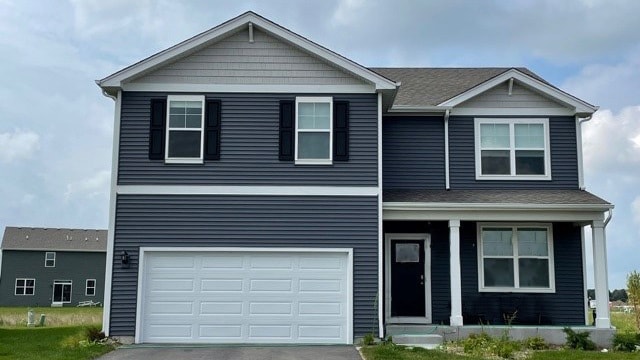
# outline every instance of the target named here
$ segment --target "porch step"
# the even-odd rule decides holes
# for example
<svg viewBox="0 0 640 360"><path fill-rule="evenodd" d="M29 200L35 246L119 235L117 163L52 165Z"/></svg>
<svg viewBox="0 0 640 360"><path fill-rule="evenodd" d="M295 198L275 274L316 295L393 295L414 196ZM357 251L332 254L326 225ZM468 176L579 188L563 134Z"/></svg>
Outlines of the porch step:
<svg viewBox="0 0 640 360"><path fill-rule="evenodd" d="M430 349L436 348L443 343L443 337L438 334L398 334L393 336L392 334L393 342L397 344L407 346L420 347Z"/></svg>
<svg viewBox="0 0 640 360"><path fill-rule="evenodd" d="M392 336L404 334L415 334L419 335L428 334L439 334L443 328L448 328L448 325L426 324L391 324L386 326L386 335L390 335Z"/></svg>

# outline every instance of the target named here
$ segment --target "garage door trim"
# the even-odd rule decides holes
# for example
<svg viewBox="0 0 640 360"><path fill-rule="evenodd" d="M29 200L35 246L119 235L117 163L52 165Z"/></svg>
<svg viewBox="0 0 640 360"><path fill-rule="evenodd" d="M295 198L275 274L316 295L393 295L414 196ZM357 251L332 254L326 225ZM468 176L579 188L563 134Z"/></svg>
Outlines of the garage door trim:
<svg viewBox="0 0 640 360"><path fill-rule="evenodd" d="M176 252L237 252L290 253L338 253L347 254L348 263L347 266L347 340L349 344L353 344L353 248L294 248L290 247L282 248L276 247L272 248L258 247L139 247L139 253L136 310L135 335L134 341L137 344L141 343L143 338L142 329L142 295L144 291L145 256L149 253Z"/></svg>

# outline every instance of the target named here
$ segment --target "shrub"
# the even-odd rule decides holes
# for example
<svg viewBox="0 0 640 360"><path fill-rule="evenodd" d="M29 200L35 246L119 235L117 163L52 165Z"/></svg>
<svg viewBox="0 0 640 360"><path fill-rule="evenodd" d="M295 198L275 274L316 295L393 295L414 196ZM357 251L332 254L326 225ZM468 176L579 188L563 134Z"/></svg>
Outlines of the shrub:
<svg viewBox="0 0 640 360"><path fill-rule="evenodd" d="M462 346L465 353L477 356L484 357L489 354L503 358L513 358L516 352L521 350L522 346L519 342L509 340L508 337L494 338L484 332L479 334L471 334L467 339L461 340Z"/></svg>
<svg viewBox="0 0 640 360"><path fill-rule="evenodd" d="M530 337L524 340L523 343L524 347L531 350L544 350L549 348L548 344L547 344L543 338L539 336L534 336L536 337Z"/></svg>
<svg viewBox="0 0 640 360"><path fill-rule="evenodd" d="M596 346L594 342L589 339L589 332L574 332L570 327L566 327L562 330L565 332L567 340L566 342L566 346L572 349L589 350L595 350Z"/></svg>
<svg viewBox="0 0 640 360"><path fill-rule="evenodd" d="M370 346L375 344L375 338L373 334L374 333L369 333L365 334L361 341L361 345L366 346Z"/></svg>
<svg viewBox="0 0 640 360"><path fill-rule="evenodd" d="M95 326L90 326L85 329L85 339L90 342L99 342L106 338L105 334L101 330L99 327Z"/></svg>
<svg viewBox="0 0 640 360"><path fill-rule="evenodd" d="M617 351L621 351L630 352L636 351L637 347L640 346L640 333L623 332L621 333L615 333L613 340L613 349Z"/></svg>

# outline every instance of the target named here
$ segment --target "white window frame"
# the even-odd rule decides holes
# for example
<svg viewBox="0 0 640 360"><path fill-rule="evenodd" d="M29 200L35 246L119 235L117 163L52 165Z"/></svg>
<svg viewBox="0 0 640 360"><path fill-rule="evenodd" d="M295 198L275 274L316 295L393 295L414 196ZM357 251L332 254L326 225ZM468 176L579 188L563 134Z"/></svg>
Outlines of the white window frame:
<svg viewBox="0 0 640 360"><path fill-rule="evenodd" d="M296 97L295 118L295 165L332 165L333 147L333 97ZM329 131L329 155L328 159L299 159L298 154L299 146L299 132L309 133L312 132L325 133ZM299 130L298 125L298 118L299 104L301 103L329 103L329 129L307 129Z"/></svg>
<svg viewBox="0 0 640 360"><path fill-rule="evenodd" d="M95 296L96 294L96 290L97 284L96 279L86 279L85 286L85 296ZM93 289L93 294L89 294L89 289ZM93 286L89 286L89 282L92 281L93 281Z"/></svg>
<svg viewBox="0 0 640 360"><path fill-rule="evenodd" d="M56 252L46 252L45 255L45 267L52 268L54 268L56 263ZM51 265L47 265L48 260L49 261L53 261L53 264ZM53 255L53 258L51 259L48 258L50 253L51 254Z"/></svg>
<svg viewBox="0 0 640 360"><path fill-rule="evenodd" d="M475 156L476 180L552 180L551 173L551 154L549 130L549 118L474 118ZM541 175L516 175L515 138L514 124L543 124L544 140L545 146L544 151L545 173ZM510 174L504 175L487 174L487 175L482 174L481 137L480 128L481 124L509 124L510 144L509 150L510 156ZM526 149L517 149L520 150L528 150Z"/></svg>
<svg viewBox="0 0 640 360"><path fill-rule="evenodd" d="M166 117L165 119L166 123L165 138L165 163L201 164L205 161L203 156L204 150L204 140L205 108L205 95L168 95L167 100ZM170 128L170 110L172 101L197 101L201 102L202 113L201 116L200 128ZM189 158L173 157L169 157L169 138L171 130L176 131L200 131L200 152L199 157Z"/></svg>
<svg viewBox="0 0 640 360"><path fill-rule="evenodd" d="M555 293L555 271L553 245L553 229L551 223L477 223L477 253L478 275L478 292L506 292L529 293ZM514 287L484 287L484 277L482 233L484 228L512 228L512 237L513 255L509 256L503 256L503 258L512 258L514 261ZM548 256L523 256L523 258L533 258L548 259L549 273L549 288L519 287L519 265L517 261L518 257L517 228L538 228L547 230L547 236ZM496 259L499 256L489 256Z"/></svg>
<svg viewBox="0 0 640 360"><path fill-rule="evenodd" d="M15 282L14 291L14 295L17 296L34 296L35 294L36 282L35 278L16 278ZM28 287L26 282L30 280L34 281L33 282L33 292L32 294L28 294L27 295L26 290ZM22 294L18 294L18 281L22 281L20 280L24 281L24 285L20 288L22 288Z"/></svg>

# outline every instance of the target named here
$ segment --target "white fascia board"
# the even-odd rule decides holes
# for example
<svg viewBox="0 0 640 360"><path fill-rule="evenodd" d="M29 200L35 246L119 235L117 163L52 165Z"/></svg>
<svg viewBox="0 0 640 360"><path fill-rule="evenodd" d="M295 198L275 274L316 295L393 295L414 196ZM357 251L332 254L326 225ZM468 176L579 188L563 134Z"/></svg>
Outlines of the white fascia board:
<svg viewBox="0 0 640 360"><path fill-rule="evenodd" d="M496 86L512 78L531 88L544 94L572 108L572 116L576 113L587 114L591 114L598 110L598 107L585 102L571 95L521 72L516 69L511 69L481 84L438 105L439 106L456 106Z"/></svg>
<svg viewBox="0 0 640 360"><path fill-rule="evenodd" d="M395 114L398 113L409 113L412 115L424 113L429 114L434 114L432 113L440 114L444 113L449 110L453 108L450 106L423 106L401 105L394 105L386 112Z"/></svg>
<svg viewBox="0 0 640 360"><path fill-rule="evenodd" d="M161 66L189 53L196 51L205 46L250 23L268 33L284 40L300 48L333 64L342 69L375 85L376 90L391 89L395 90L398 84L362 66L311 41L252 12L247 12L239 16L209 30L195 36L143 60L101 80L96 81L101 88L112 87L121 87L124 82Z"/></svg>
<svg viewBox="0 0 640 360"><path fill-rule="evenodd" d="M576 113L573 109L565 108L453 108L450 112L451 116L524 116L522 115L531 116L569 116L573 117Z"/></svg>
<svg viewBox="0 0 640 360"><path fill-rule="evenodd" d="M485 210L520 210L535 211L556 210L579 211L584 211L588 212L595 211L606 211L614 207L610 204L538 204L516 203L431 203L409 202L385 202L383 205L384 209L411 210L420 210L424 209L433 210L441 209L446 210L466 210L470 209Z"/></svg>
<svg viewBox="0 0 640 360"><path fill-rule="evenodd" d="M128 83L122 85L122 91L158 91L175 93L214 92L241 93L335 93L375 93L377 89L372 85L368 85L364 84L360 85L256 85L234 84L187 84L165 83Z"/></svg>
<svg viewBox="0 0 640 360"><path fill-rule="evenodd" d="M117 188L117 194L122 195L133 194L156 195L239 195L268 196L378 196L380 191L378 186L364 187L313 186L219 186L197 185L119 185Z"/></svg>

